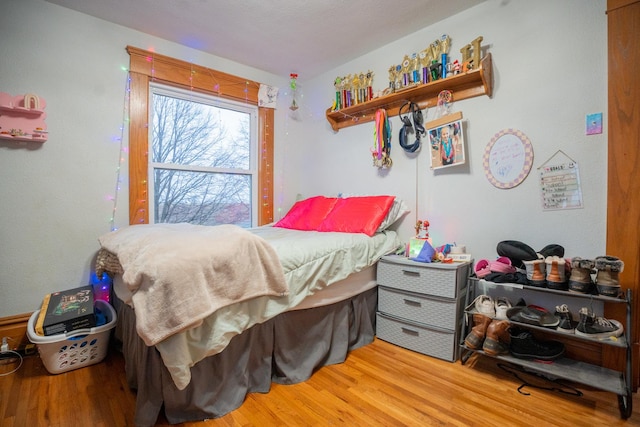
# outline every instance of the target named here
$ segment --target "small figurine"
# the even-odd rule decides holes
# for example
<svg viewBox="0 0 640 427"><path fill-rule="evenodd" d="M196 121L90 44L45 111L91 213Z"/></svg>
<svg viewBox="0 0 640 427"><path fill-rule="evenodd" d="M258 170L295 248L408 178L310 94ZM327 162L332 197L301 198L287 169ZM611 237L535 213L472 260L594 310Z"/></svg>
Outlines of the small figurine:
<svg viewBox="0 0 640 427"><path fill-rule="evenodd" d="M456 75L460 73L461 71L461 67L460 63L457 59L453 61L452 68L453 75Z"/></svg>

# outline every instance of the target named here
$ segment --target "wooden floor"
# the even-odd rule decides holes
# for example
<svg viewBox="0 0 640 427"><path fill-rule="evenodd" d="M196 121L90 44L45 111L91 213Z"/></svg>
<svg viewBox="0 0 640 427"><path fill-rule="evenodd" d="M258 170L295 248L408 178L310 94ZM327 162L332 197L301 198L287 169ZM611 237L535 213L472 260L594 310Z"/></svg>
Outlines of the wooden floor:
<svg viewBox="0 0 640 427"><path fill-rule="evenodd" d="M561 392L525 387L522 395L517 389L523 383L497 366L497 360L474 355L465 365L441 361L377 340L372 344L352 352L345 363L322 368L308 381L297 385L274 385L268 394L250 394L241 408L219 419L183 424L192 427L231 426L419 426L443 425L464 426L629 426L640 425L640 400L636 392L633 398L634 414L626 421L620 419L616 395L579 386L584 395L578 398ZM135 393L128 389L124 376L124 360L118 352L111 350L106 359L99 364L58 375L49 375L38 356L28 356L17 373L0 376L0 425L4 427L42 426L61 427L106 426L133 426ZM11 366L0 364L0 374L6 373ZM157 425L169 425L161 416ZM536 381L540 385L549 386L553 383ZM530 381L531 377L526 375L522 378Z"/></svg>

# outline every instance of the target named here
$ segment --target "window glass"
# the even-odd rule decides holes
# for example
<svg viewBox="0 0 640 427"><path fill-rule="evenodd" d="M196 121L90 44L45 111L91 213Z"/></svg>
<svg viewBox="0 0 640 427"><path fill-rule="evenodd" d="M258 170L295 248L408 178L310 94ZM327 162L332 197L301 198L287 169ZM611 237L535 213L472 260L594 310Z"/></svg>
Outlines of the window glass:
<svg viewBox="0 0 640 427"><path fill-rule="evenodd" d="M150 88L149 137L150 196L153 222L158 223L186 222L205 225L234 224L244 227L250 227L256 225L256 193L257 171L255 167L257 107L246 105L188 91L152 84Z"/></svg>

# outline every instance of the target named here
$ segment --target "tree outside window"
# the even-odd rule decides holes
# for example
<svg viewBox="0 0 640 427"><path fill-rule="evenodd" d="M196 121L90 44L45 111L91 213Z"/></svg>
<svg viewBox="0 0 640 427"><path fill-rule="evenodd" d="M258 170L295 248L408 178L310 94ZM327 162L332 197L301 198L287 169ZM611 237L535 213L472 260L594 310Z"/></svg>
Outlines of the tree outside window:
<svg viewBox="0 0 640 427"><path fill-rule="evenodd" d="M235 224L244 227L250 227L256 224L255 202L256 196L257 171L255 165L256 140L255 133L257 111L256 107L158 85L151 85L150 132L150 185L154 223L174 223L185 222L204 225Z"/></svg>

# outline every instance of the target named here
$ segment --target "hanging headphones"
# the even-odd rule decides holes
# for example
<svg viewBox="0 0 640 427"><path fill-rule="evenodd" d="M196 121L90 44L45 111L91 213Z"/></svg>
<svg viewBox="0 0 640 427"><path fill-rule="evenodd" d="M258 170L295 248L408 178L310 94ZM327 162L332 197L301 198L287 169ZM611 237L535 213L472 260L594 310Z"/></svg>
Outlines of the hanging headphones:
<svg viewBox="0 0 640 427"><path fill-rule="evenodd" d="M406 152L416 152L420 147L420 137L425 134L425 129L423 125L423 115L418 105L412 102L405 102L399 110L398 115L403 123L403 127L400 129L399 136L399 144ZM406 106L410 107L408 109L411 113L415 127L416 139L413 144L407 144L407 133L414 133L414 127L407 115L403 116L401 115Z"/></svg>

